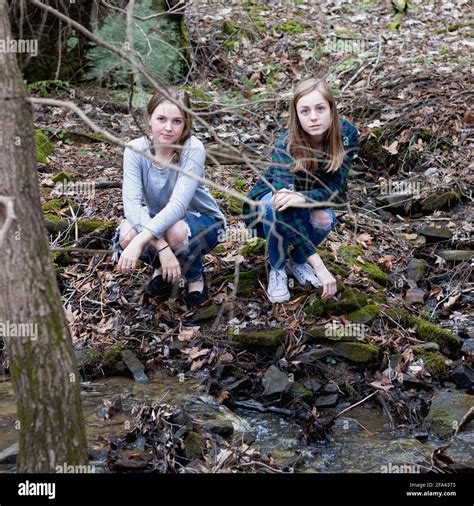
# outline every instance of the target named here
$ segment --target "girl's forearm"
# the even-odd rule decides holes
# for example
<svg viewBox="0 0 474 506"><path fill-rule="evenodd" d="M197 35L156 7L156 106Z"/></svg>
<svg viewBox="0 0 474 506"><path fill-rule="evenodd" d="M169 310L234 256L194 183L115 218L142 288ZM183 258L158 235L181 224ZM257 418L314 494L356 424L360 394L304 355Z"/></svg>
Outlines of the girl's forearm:
<svg viewBox="0 0 474 506"><path fill-rule="evenodd" d="M313 255L309 256L307 260L310 265L312 266L315 271L316 272L320 271L326 268L321 258L318 253L315 252Z"/></svg>
<svg viewBox="0 0 474 506"><path fill-rule="evenodd" d="M168 244L164 238L157 239L152 233L145 229L144 229L138 234L137 234L133 240L137 242L143 248L149 243L153 240L153 246L159 249L165 248Z"/></svg>

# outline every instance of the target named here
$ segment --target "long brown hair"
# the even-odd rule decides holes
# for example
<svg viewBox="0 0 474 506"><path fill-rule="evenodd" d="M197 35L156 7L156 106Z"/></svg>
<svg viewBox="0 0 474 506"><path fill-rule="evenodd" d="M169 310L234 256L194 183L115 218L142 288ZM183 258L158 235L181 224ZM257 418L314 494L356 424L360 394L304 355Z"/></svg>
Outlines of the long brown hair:
<svg viewBox="0 0 474 506"><path fill-rule="evenodd" d="M150 118L157 106L163 102L170 102L177 106L183 116L185 124L182 135L181 136L177 143L181 145L191 136L192 130L192 115L187 111L191 109L191 104L188 93L184 90L172 87L168 87L163 89L167 96L159 89L156 90L148 103L147 108L148 118ZM173 102L167 97L170 96Z"/></svg>
<svg viewBox="0 0 474 506"><path fill-rule="evenodd" d="M345 155L340 136L339 118L336 105L335 99L330 89L323 79L308 78L299 82L295 87L293 96L290 105L290 115L287 126L290 130L290 136L287 148L289 152L295 161L292 167L293 172L304 171L315 173L318 169L318 161L315 155L315 151L310 142L310 137L303 129L298 118L296 106L299 99L317 89L329 104L331 115L331 124L329 128L325 133L323 139L323 150L326 160L322 168L329 172L334 172L338 170L342 164Z"/></svg>

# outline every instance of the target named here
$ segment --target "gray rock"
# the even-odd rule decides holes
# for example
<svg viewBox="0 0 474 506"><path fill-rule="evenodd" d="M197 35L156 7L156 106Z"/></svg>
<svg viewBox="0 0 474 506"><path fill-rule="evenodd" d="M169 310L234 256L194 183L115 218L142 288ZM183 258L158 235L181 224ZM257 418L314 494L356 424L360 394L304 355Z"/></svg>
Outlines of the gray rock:
<svg viewBox="0 0 474 506"><path fill-rule="evenodd" d="M322 386L321 383L320 383L314 379L311 378L306 380L302 383L304 387L314 392L317 392L321 387Z"/></svg>
<svg viewBox="0 0 474 506"><path fill-rule="evenodd" d="M406 210L413 198L413 194L393 193L395 194L388 194L379 196L375 199L383 205L385 209L389 209L392 211L401 212Z"/></svg>
<svg viewBox="0 0 474 506"><path fill-rule="evenodd" d="M443 250L436 253L444 259L449 262L459 262L468 261L474 256L474 252L469 250Z"/></svg>
<svg viewBox="0 0 474 506"><path fill-rule="evenodd" d="M272 365L266 372L264 376L264 384L265 386L264 395L270 395L278 393L283 393L289 390L291 383L289 380L288 375L279 370L276 366Z"/></svg>
<svg viewBox="0 0 474 506"><path fill-rule="evenodd" d="M422 259L412 258L408 264L406 268L406 273L408 278L416 282L421 281L425 277L428 267L428 263Z"/></svg>
<svg viewBox="0 0 474 506"><path fill-rule="evenodd" d="M466 362L462 362L452 371L450 375L450 379L459 387L467 389L474 389L474 369ZM474 405L474 398L473 403Z"/></svg>
<svg viewBox="0 0 474 506"><path fill-rule="evenodd" d="M412 288L408 289L405 295L405 299L408 303L413 304L423 303L426 293L423 289L417 288Z"/></svg>
<svg viewBox="0 0 474 506"><path fill-rule="evenodd" d="M463 342L462 352L467 356L471 358L471 359L474 358L474 339L465 339Z"/></svg>
<svg viewBox="0 0 474 506"><path fill-rule="evenodd" d="M318 407L331 407L336 405L337 403L338 396L337 394L333 394L333 395L324 396L320 397L316 400L315 405Z"/></svg>
<svg viewBox="0 0 474 506"><path fill-rule="evenodd" d="M434 175L439 170L435 167L431 167L424 171L424 175L428 177Z"/></svg>
<svg viewBox="0 0 474 506"><path fill-rule="evenodd" d="M329 394L334 394L339 392L337 385L332 384L328 384L323 388L323 392Z"/></svg>
<svg viewBox="0 0 474 506"><path fill-rule="evenodd" d="M147 382L149 377L145 374L145 370L144 366L133 353L129 350L122 351L122 359L130 371L133 375L135 381L142 382Z"/></svg>
<svg viewBox="0 0 474 506"><path fill-rule="evenodd" d="M445 227L437 228L427 225L423 225L417 228L417 233L422 235L426 237L430 242L437 242L449 240L452 238L453 234L449 229Z"/></svg>
<svg viewBox="0 0 474 506"><path fill-rule="evenodd" d="M0 464L4 465L15 464L19 451L19 443L15 443L0 453Z"/></svg>
<svg viewBox="0 0 474 506"><path fill-rule="evenodd" d="M474 396L459 391L441 390L434 395L429 412L423 423L422 429L430 431L436 436L442 438L448 438L452 436L455 429L464 416L474 403ZM474 430L474 420L471 420L462 430Z"/></svg>

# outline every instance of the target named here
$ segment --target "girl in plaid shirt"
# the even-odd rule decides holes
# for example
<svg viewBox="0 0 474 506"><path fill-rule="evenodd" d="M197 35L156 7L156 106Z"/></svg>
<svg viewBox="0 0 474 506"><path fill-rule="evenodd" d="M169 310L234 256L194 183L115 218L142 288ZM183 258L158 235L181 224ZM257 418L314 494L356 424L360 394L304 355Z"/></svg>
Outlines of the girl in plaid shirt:
<svg viewBox="0 0 474 506"><path fill-rule="evenodd" d="M354 125L338 116L335 100L329 88L323 80L311 78L302 81L296 85L290 106L290 116L286 131L277 139L272 154L272 162L248 195L257 204L250 206L244 203L244 219L248 228L255 228L258 236L267 239L270 269L269 275L268 296L272 303L288 301L290 297L286 269L302 285L323 286L322 299L330 299L336 292L336 281L316 251L316 247L325 239L336 223L335 212L327 205L342 202L339 196L343 189L349 168L357 147L358 132ZM311 207L299 207L309 203L318 205ZM287 261L288 246L292 247Z"/></svg>

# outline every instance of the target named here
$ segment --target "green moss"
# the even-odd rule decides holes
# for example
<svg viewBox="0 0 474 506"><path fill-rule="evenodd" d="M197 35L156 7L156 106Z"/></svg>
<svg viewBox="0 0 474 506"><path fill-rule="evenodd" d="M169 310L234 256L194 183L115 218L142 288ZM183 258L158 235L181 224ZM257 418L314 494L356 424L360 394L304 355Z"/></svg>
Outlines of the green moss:
<svg viewBox="0 0 474 506"><path fill-rule="evenodd" d="M297 20L291 20L287 22L277 26L277 30L288 34L297 34L301 33L305 31L305 29L310 28L310 25L307 24Z"/></svg>
<svg viewBox="0 0 474 506"><path fill-rule="evenodd" d="M183 445L186 457L190 459L194 457L201 457L205 446L205 438L201 434L197 432L192 431L187 433L183 440Z"/></svg>
<svg viewBox="0 0 474 506"><path fill-rule="evenodd" d="M109 237L114 231L116 227L115 223L111 221L105 221L99 220L90 219L86 220L81 220L77 222L79 234L81 235L85 235L94 231L100 228L103 232L104 237Z"/></svg>
<svg viewBox="0 0 474 506"><path fill-rule="evenodd" d="M242 190L246 185L245 181L239 178L234 178L234 180L233 180L235 188L239 190Z"/></svg>
<svg viewBox="0 0 474 506"><path fill-rule="evenodd" d="M265 250L266 242L264 239L257 237L245 243L242 249L242 255L246 257L253 257L265 254Z"/></svg>
<svg viewBox="0 0 474 506"><path fill-rule="evenodd" d="M223 244L218 244L213 248L212 252L219 255L220 254L225 254L226 252L226 250Z"/></svg>
<svg viewBox="0 0 474 506"><path fill-rule="evenodd" d="M254 269L250 271L240 272L239 273L237 289L237 294L245 297L249 297L255 294L255 290L258 286L257 280L258 278L258 272ZM228 275L215 277L211 282L211 286L220 286L222 283L227 282L234 283L234 274Z"/></svg>
<svg viewBox="0 0 474 506"><path fill-rule="evenodd" d="M191 86L181 86L182 89L188 92L192 101L194 108L208 108L213 101L213 97L199 88Z"/></svg>
<svg viewBox="0 0 474 506"><path fill-rule="evenodd" d="M413 349L416 358L422 358L427 371L433 376L447 376L450 370L448 366L444 357L440 353L436 351L431 351Z"/></svg>
<svg viewBox="0 0 474 506"><path fill-rule="evenodd" d="M243 211L243 201L235 197L229 195L225 192L221 191L210 191L211 194L215 199L224 201L224 205L226 205L228 212L233 215L241 215ZM246 195L242 194L243 198Z"/></svg>
<svg viewBox="0 0 474 506"><path fill-rule="evenodd" d="M364 307L360 309L348 314L347 317L350 321L354 323L365 324L370 323L374 319L380 315L380 311L376 304L369 304Z"/></svg>
<svg viewBox="0 0 474 506"><path fill-rule="evenodd" d="M364 272L374 281L380 285L385 286L389 284L389 276L381 270L378 266L365 260L363 251L361 246L347 245L341 247L339 251L343 261L347 264L357 266Z"/></svg>
<svg viewBox="0 0 474 506"><path fill-rule="evenodd" d="M461 339L449 331L420 318L410 317L408 321L410 326L416 326L416 336L420 339L424 341L437 342L440 346L442 352L456 357L458 355L462 346Z"/></svg>
<svg viewBox="0 0 474 506"><path fill-rule="evenodd" d="M106 349L103 355L102 361L103 367L109 369L113 369L116 363L122 360L122 356L121 353L127 349L127 345L125 341L118 341L113 345Z"/></svg>
<svg viewBox="0 0 474 506"><path fill-rule="evenodd" d="M51 212L58 213L61 209L63 206L63 202L59 199L55 198L50 200L44 204L43 205L42 207L43 211L47 212Z"/></svg>
<svg viewBox="0 0 474 506"><path fill-rule="evenodd" d="M316 299L309 305L305 308L305 313L310 316L312 316L318 319L322 318L325 315L326 311L326 302L320 298L319 297Z"/></svg>
<svg viewBox="0 0 474 506"><path fill-rule="evenodd" d="M59 173L55 174L52 178L53 183L57 184L58 183L68 182L73 181L71 174L65 171L60 171Z"/></svg>
<svg viewBox="0 0 474 506"><path fill-rule="evenodd" d="M367 305L367 296L362 292L354 288L346 288L341 294L339 301L328 301L326 310L327 314L332 315L337 315L346 314L350 312L355 311Z"/></svg>
<svg viewBox="0 0 474 506"><path fill-rule="evenodd" d="M421 207L422 211L429 212L436 210L450 209L460 202L461 198L460 193L453 191L448 191L440 193L434 194L429 196L421 202Z"/></svg>
<svg viewBox="0 0 474 506"><path fill-rule="evenodd" d="M52 261L55 268L59 268L60 266L64 266L70 263L71 262L71 258L69 252L52 251L51 254Z"/></svg>
<svg viewBox="0 0 474 506"><path fill-rule="evenodd" d="M374 345L356 342L340 342L329 345L335 353L338 356L355 363L368 365L376 362L380 359L381 353L380 348Z"/></svg>
<svg viewBox="0 0 474 506"><path fill-rule="evenodd" d="M250 331L243 330L231 327L229 330L229 335L233 340L249 346L262 347L269 347L274 348L284 343L286 337L286 333L284 329L270 329Z"/></svg>
<svg viewBox="0 0 474 506"><path fill-rule="evenodd" d="M68 227L68 223L60 217L56 215L49 212L43 214L43 218L47 223L49 228L53 230L56 233L60 232L64 232Z"/></svg>
<svg viewBox="0 0 474 506"><path fill-rule="evenodd" d="M31 93L39 94L41 97L46 98L56 94L59 92L65 92L69 94L72 90L68 81L54 80L43 80L41 81L36 81L27 85L27 90Z"/></svg>
<svg viewBox="0 0 474 506"><path fill-rule="evenodd" d="M35 129L35 134L36 161L39 163L45 164L49 163L47 157L54 153L54 149L53 146L46 135L40 130Z"/></svg>

